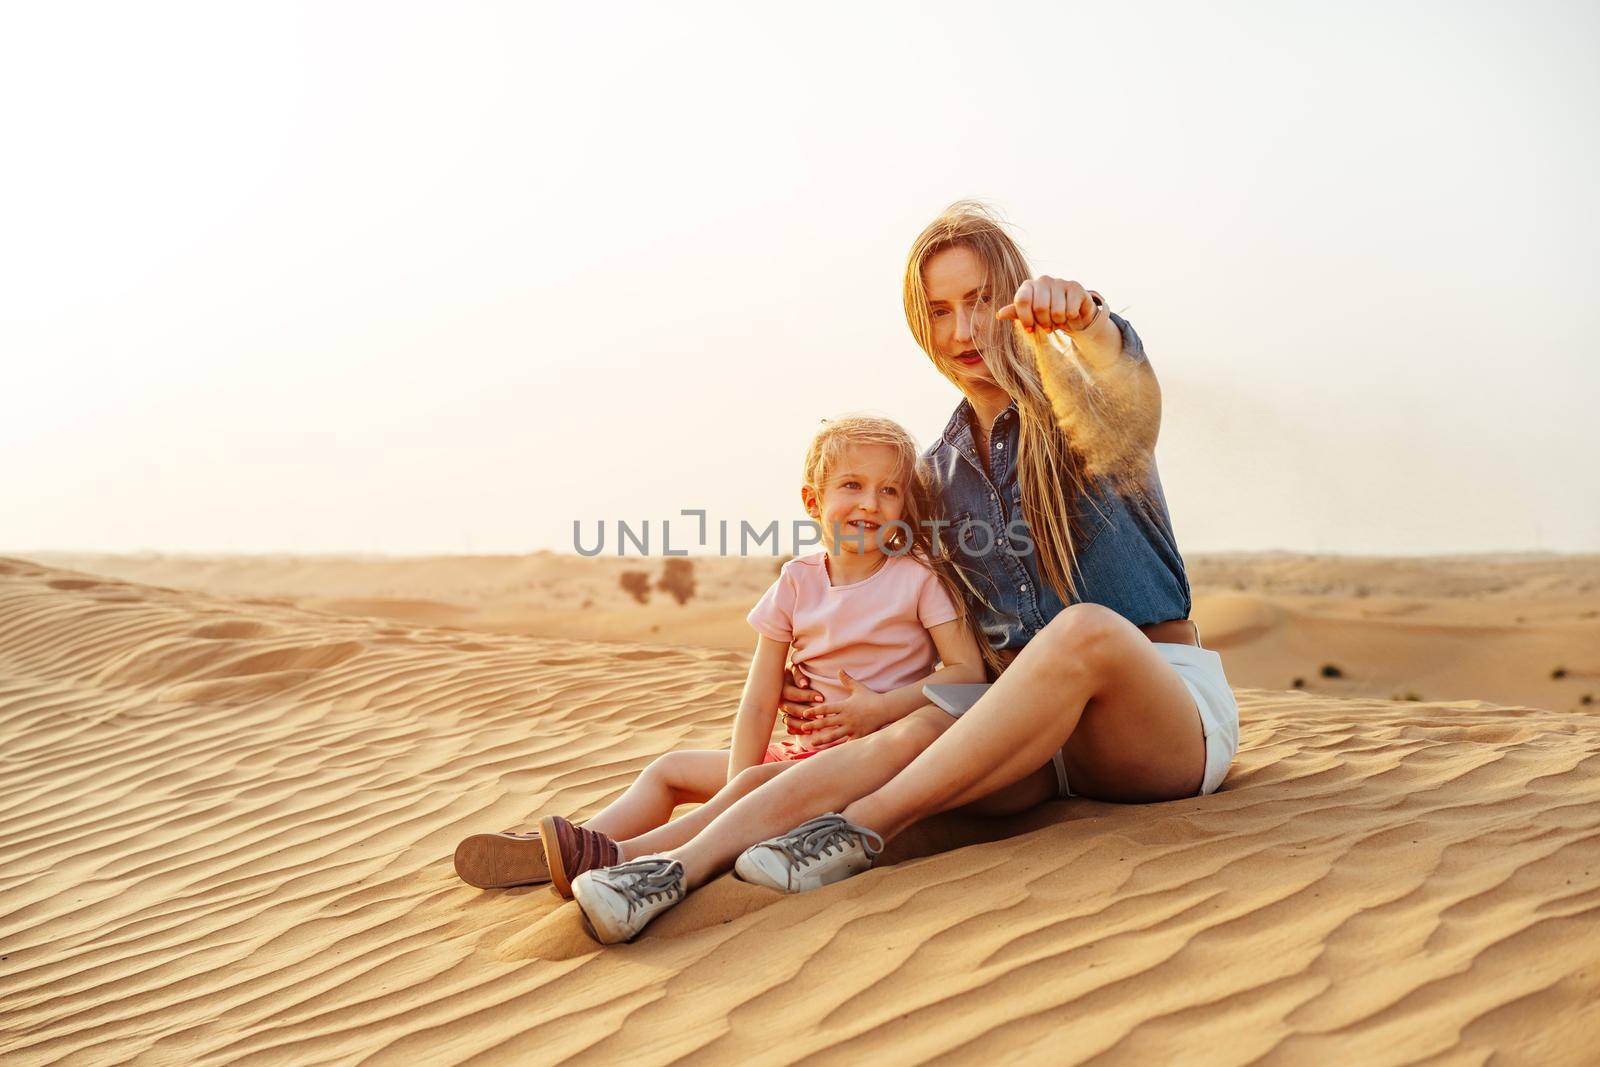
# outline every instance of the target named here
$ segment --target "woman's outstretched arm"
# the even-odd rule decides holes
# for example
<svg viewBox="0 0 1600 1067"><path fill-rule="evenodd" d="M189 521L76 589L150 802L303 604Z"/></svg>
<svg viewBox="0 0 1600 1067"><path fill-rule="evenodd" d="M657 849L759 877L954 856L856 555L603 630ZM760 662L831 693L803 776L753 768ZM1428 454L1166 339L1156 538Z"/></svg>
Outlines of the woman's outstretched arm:
<svg viewBox="0 0 1600 1067"><path fill-rule="evenodd" d="M1156 445L1160 424L1162 394L1134 328L1105 308L1103 299L1076 282L1043 276L1023 283L1012 302L999 310L997 318L1015 321L1020 345L1033 351L1044 388L1059 422L1087 463L1090 474L1124 476L1135 485L1143 482L1143 468Z"/></svg>
<svg viewBox="0 0 1600 1067"><path fill-rule="evenodd" d="M1124 328L1110 312L1100 294L1086 289L1076 281L1041 276L1024 282L1018 289L1011 302L997 311L996 318L1001 321L1015 321L1025 335L1045 336L1057 331L1066 331L1092 371L1102 372L1114 369L1126 356L1143 361L1142 345L1126 343Z"/></svg>

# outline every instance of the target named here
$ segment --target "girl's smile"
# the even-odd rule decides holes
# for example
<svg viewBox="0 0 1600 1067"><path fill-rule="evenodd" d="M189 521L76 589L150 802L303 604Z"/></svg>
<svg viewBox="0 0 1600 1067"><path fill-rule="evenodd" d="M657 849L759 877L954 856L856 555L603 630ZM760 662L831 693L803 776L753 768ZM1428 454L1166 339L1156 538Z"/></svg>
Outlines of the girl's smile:
<svg viewBox="0 0 1600 1067"><path fill-rule="evenodd" d="M899 452L887 445L869 444L849 446L820 487L804 486L802 492L807 511L822 528L823 543L830 555L877 555L883 552L882 537L887 526L891 531L903 513L905 488Z"/></svg>

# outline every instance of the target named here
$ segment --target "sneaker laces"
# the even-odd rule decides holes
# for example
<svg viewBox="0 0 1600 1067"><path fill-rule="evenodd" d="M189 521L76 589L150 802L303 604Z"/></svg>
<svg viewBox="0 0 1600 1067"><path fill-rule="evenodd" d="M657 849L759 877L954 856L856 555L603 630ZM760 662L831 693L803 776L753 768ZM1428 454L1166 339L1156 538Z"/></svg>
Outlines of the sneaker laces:
<svg viewBox="0 0 1600 1067"><path fill-rule="evenodd" d="M635 911L660 898L670 895L681 895L684 870L681 861L659 857L643 857L639 859L593 872L591 876L601 881L622 895L627 904L627 915L631 918Z"/></svg>
<svg viewBox="0 0 1600 1067"><path fill-rule="evenodd" d="M885 847L884 839L874 831L851 823L841 815L826 814L807 821L788 833L767 843L787 856L792 866L797 867L811 860L823 858L836 845L843 849L848 847L852 836L860 838L862 846L869 859L876 857Z"/></svg>

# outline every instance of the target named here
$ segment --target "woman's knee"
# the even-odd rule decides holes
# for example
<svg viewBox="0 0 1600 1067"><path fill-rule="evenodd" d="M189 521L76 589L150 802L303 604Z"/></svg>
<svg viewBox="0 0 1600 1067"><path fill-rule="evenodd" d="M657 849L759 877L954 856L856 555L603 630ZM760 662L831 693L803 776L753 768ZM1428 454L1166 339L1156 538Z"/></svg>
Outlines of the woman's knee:
<svg viewBox="0 0 1600 1067"><path fill-rule="evenodd" d="M1028 651L1039 645L1039 651L1049 653L1048 662L1065 670L1093 670L1102 667L1133 628L1131 623L1111 609L1099 604L1080 603L1066 606L1029 643Z"/></svg>

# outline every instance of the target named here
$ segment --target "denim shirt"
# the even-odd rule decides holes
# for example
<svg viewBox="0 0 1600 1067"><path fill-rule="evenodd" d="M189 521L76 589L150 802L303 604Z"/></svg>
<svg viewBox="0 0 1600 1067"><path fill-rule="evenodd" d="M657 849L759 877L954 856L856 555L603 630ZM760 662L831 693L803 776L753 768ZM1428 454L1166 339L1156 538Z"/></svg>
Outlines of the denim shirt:
<svg viewBox="0 0 1600 1067"><path fill-rule="evenodd" d="M997 649L1020 649L1064 607L1054 590L1040 580L1036 551L1028 551L1006 528L1026 530L1015 463L1020 421L1015 402L999 415L991 433L988 472L979 460L970 421L974 413L969 401L961 401L939 440L924 454L949 527L940 532L945 552L953 550L994 610L980 608L979 623L990 644ZM1191 592L1152 455L1149 464L1149 499L1124 496L1102 478L1076 504L1085 531L1074 547L1077 558L1072 574L1080 601L1105 605L1138 626L1188 617L1192 604ZM1144 361L1143 345L1130 324L1114 313L1111 317L1123 334L1125 357ZM992 530L996 542L986 552L987 530Z"/></svg>

